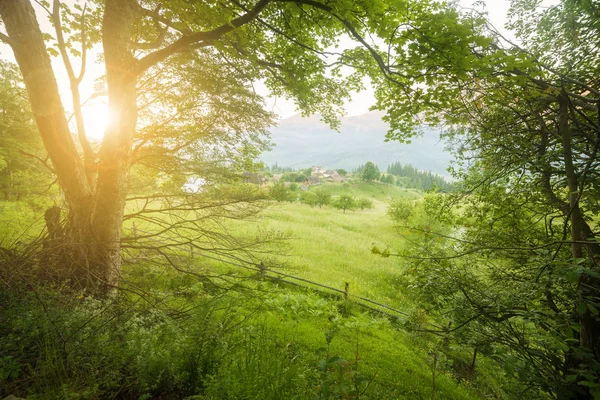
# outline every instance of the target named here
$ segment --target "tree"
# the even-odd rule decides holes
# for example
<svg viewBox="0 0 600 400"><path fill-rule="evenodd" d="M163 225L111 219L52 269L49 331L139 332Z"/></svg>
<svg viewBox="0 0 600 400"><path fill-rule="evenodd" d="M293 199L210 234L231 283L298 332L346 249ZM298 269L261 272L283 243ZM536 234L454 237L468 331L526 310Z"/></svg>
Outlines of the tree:
<svg viewBox="0 0 600 400"><path fill-rule="evenodd" d="M481 15L471 15L474 29L465 28L461 35L442 39L414 50L430 56L445 73L429 79L430 86L407 97L403 85L389 85L379 104L396 100L397 107L387 116L393 125L388 137L405 140L413 134L416 121L409 121L407 115L417 107L422 118L430 123L445 122L461 164L469 168L455 169L455 177L462 179L463 192L448 198L460 205L469 223L457 228L457 236L440 233L437 241L428 240L413 253L415 269L421 276L422 289L431 293L430 300L445 313L451 309L458 330L477 323L493 342L509 347L503 362L516 369L528 384L561 399L590 398L598 395L600 363L600 321L597 304L600 293L597 232L590 222L597 213L598 185L598 123L598 39L600 35L596 6L591 3L565 0L552 7L537 9L537 2L513 1L513 26L522 44L518 46L509 42L487 25ZM412 67L402 63L409 53L399 52L392 62L401 67L400 75L408 76ZM434 47L436 53L453 57L443 60L431 52ZM436 234L423 231L424 238ZM436 281L431 280L432 271L436 273Z"/></svg>
<svg viewBox="0 0 600 400"><path fill-rule="evenodd" d="M357 207L360 208L361 211L367 209L373 209L373 204L372 200L364 198L359 198L361 199L357 199L356 204Z"/></svg>
<svg viewBox="0 0 600 400"><path fill-rule="evenodd" d="M318 204L317 203L317 198L316 193L312 191L306 190L307 191L303 191L300 195L300 202L303 204L309 205L309 206L313 207Z"/></svg>
<svg viewBox="0 0 600 400"><path fill-rule="evenodd" d="M321 188L315 191L315 205L319 206L319 209L320 207L329 205L331 200L331 194L329 193L325 190Z"/></svg>
<svg viewBox="0 0 600 400"><path fill-rule="evenodd" d="M238 97L219 96L221 85L238 88L246 99L251 97L250 85L254 81L262 78L274 94L293 98L304 113L318 112L333 125L351 91L360 89L362 76L369 71L390 76L381 51L366 39L371 31L384 37L413 16L426 20L444 11L436 3L422 2L409 15L403 5L390 2L373 2L331 4L312 0L259 0L252 2L227 1L213 7L201 3L183 6L177 2L165 1L151 10L135 0L109 0L104 3L70 6L58 0L36 2L48 13L56 31L49 37L42 33L30 0L0 2L0 15L6 31L0 38L11 47L25 81L36 124L63 193L68 213L67 228L60 232L64 244L57 247L74 267L79 283L92 286L115 285L119 281L124 212L128 193L130 167L149 149L155 162L161 151L171 156L176 153L179 166L192 154L213 152L220 148L199 140L202 129L188 130L187 141L171 142L177 131L177 124L166 118L145 130L147 116L165 116L170 109L186 120L185 111L193 109L187 120L202 115L205 131L234 132L242 144L242 131L258 135L272 122L262 111L254 118L247 107L237 110L233 106L224 122L218 114L203 115L201 104L183 101L186 97L168 96L170 83L187 82L185 89L194 90L195 86L180 77L187 74L206 75L200 88L207 89L216 109L220 100L228 100L231 107ZM95 151L86 137L79 88L85 74L87 50L101 42L111 120L99 151ZM73 141L48 52L61 56L69 78L80 152ZM146 83L161 91L159 105L146 108L140 96ZM349 34L358 46L335 54L328 50L341 34ZM338 72L347 65L357 67L351 75L344 77ZM81 69L76 72L71 58L81 56ZM183 107L161 108L170 101ZM160 78L165 68L173 74L167 78ZM324 59L326 55L337 57L339 63ZM252 153L251 146L246 146L244 154ZM53 43L48 51L47 41L52 37ZM378 26L385 26L386 32L381 32ZM204 179L200 170L195 176ZM390 21L381 23L383 15Z"/></svg>
<svg viewBox="0 0 600 400"><path fill-rule="evenodd" d="M333 206L337 209L343 210L344 214L347 210L352 210L356 209L357 206L355 198L349 195L342 195L333 201Z"/></svg>
<svg viewBox="0 0 600 400"><path fill-rule="evenodd" d="M361 178L366 181L369 182L378 180L380 176L380 173L378 167L374 164L372 162L368 161L364 166L364 167L361 174Z"/></svg>
<svg viewBox="0 0 600 400"><path fill-rule="evenodd" d="M291 202L295 200L295 194L291 191L288 188L284 182L278 182L270 187L270 197L274 200L280 202L284 202L286 201Z"/></svg>
<svg viewBox="0 0 600 400"><path fill-rule="evenodd" d="M344 177L349 173L344 169L336 169L336 170L340 175L340 176Z"/></svg>
<svg viewBox="0 0 600 400"><path fill-rule="evenodd" d="M394 221L399 222L403 222L407 220L411 215L414 207L411 202L403 199L399 199L394 201L389 205L387 209L387 213Z"/></svg>

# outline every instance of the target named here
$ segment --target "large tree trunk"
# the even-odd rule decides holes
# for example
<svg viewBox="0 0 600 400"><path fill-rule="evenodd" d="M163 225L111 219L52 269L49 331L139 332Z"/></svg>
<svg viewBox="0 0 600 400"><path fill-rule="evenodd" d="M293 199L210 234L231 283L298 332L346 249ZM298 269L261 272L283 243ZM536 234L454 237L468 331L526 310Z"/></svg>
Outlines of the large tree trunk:
<svg viewBox="0 0 600 400"><path fill-rule="evenodd" d="M564 91L559 98L559 132L562 141L565 172L567 180L569 195L568 209L564 210L566 216L569 220L571 227L571 234L572 244L571 251L573 259L582 259L586 254L592 264L592 268L596 269L597 258L600 253L600 246L594 242L594 234L583 217L579 204L581 198L579 177L573 163L572 136L569 121L569 100L567 95ZM579 334L579 344L584 353L580 353L575 360L568 360L567 364L575 361L573 365L566 365L571 368L581 368L585 365L591 365L593 361L600 361L600 317L594 314L587 305L595 302L600 295L600 280L588 274L580 275L578 286L578 296L575 309L580 329Z"/></svg>
<svg viewBox="0 0 600 400"><path fill-rule="evenodd" d="M0 15L5 25L11 46L27 87L36 123L64 194L69 213L61 244L54 246L51 250L61 254L51 258L59 264L52 267L62 269L81 282L82 286L112 286L117 284L120 270L120 243L122 220L125 204L132 143L137 117L135 81L135 62L128 45L136 4L133 0L107 0L103 25L103 35L111 117L99 156L99 167L96 187L91 187L68 125L48 53L32 6L29 0L0 1ZM53 237L53 244L59 240Z"/></svg>
<svg viewBox="0 0 600 400"><path fill-rule="evenodd" d="M92 217L92 223L101 261L105 269L104 274L111 284L118 282L120 267L120 237L128 184L128 177L131 160L133 138L137 122L136 81L135 69L137 60L131 54L129 42L132 24L138 4L133 0L106 0L102 31L104 54L106 66L109 101L110 119L103 141L100 153L96 195Z"/></svg>
<svg viewBox="0 0 600 400"><path fill-rule="evenodd" d="M85 172L70 132L47 50L33 8L28 0L0 1L0 13L7 32L11 40L11 46L21 71L27 88L32 109L37 126L48 154L52 162L69 208L76 212L81 212L90 206L92 192L85 176Z"/></svg>

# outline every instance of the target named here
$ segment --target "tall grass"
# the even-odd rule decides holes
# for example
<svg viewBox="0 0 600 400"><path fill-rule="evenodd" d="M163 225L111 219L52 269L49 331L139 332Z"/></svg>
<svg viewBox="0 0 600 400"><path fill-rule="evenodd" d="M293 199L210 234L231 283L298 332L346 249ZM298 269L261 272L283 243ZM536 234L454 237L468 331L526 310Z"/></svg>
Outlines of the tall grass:
<svg viewBox="0 0 600 400"><path fill-rule="evenodd" d="M355 184L326 184L310 190L324 190L336 195L346 194L373 199L374 208L369 210L357 210L344 213L331 207L312 207L298 203L275 203L263 213L263 218L257 221L232 224L235 229L251 234L260 230L274 230L286 233L289 238L281 249L285 255L275 256L275 262L284 267L287 272L344 290L345 282L350 283L350 291L355 294L371 298L410 311L415 305L398 290L397 282L403 267L402 261L396 257L385 258L372 254L371 249L375 246L382 250L389 248L392 254L402 245L394 227L394 223L386 214L387 205L396 198L416 199L421 196L418 192L384 184L360 182Z"/></svg>

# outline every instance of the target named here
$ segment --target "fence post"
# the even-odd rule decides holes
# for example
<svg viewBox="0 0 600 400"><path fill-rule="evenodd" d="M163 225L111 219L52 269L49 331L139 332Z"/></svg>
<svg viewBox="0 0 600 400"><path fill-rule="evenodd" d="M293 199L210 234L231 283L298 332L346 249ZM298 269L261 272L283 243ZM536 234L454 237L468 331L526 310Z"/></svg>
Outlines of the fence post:
<svg viewBox="0 0 600 400"><path fill-rule="evenodd" d="M350 286L349 282L345 282L344 296L345 300L348 300L349 292L349 286Z"/></svg>
<svg viewBox="0 0 600 400"><path fill-rule="evenodd" d="M191 257L193 260L194 256L194 248L193 244L190 243L190 251Z"/></svg>

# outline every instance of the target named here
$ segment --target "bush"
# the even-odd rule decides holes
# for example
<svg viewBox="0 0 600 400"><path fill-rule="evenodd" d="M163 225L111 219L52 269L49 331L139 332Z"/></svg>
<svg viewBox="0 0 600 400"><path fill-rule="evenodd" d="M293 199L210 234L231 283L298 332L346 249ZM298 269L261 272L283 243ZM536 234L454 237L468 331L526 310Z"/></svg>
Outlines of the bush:
<svg viewBox="0 0 600 400"><path fill-rule="evenodd" d="M303 204L310 205L308 206L314 207L317 203L317 197L315 192L309 191L303 191L300 195L300 202Z"/></svg>
<svg viewBox="0 0 600 400"><path fill-rule="evenodd" d="M274 200L281 202L287 201L292 202L295 200L295 196L286 186L284 182L278 182L270 187L270 197Z"/></svg>
<svg viewBox="0 0 600 400"><path fill-rule="evenodd" d="M362 198L357 200L357 207L361 209L362 210L369 209L373 209L373 204L372 200L364 198Z"/></svg>
<svg viewBox="0 0 600 400"><path fill-rule="evenodd" d="M226 338L243 319L238 310L228 311L233 306L223 301L196 301L184 324L171 316L167 310L158 309L142 301L129 298L124 291L104 299L95 299L65 287L47 286L29 284L27 288L0 289L0 373L0 398L10 395L40 399L155 398L182 398L202 391L210 375L216 373L219 361L227 351L224 347Z"/></svg>
<svg viewBox="0 0 600 400"><path fill-rule="evenodd" d="M387 214L396 222L403 222L407 220L411 215L414 209L414 207L411 202L407 200L400 199L396 200L390 204L387 210Z"/></svg>

